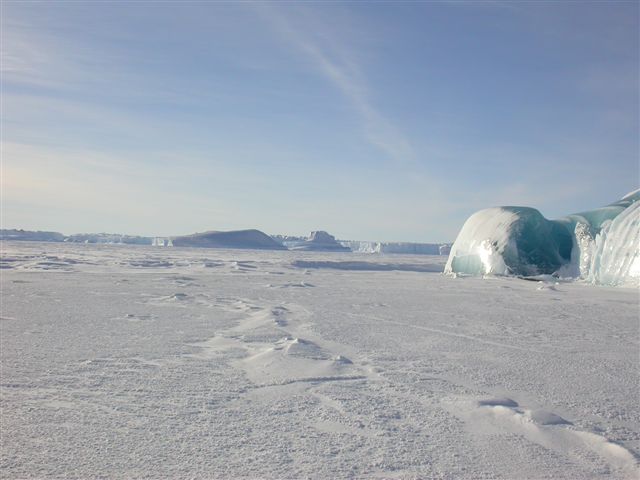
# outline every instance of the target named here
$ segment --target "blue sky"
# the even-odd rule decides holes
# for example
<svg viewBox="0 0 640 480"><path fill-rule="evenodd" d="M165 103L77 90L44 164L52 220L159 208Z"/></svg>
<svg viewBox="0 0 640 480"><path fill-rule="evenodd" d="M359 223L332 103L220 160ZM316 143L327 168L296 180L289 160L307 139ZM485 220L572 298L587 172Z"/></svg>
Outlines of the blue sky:
<svg viewBox="0 0 640 480"><path fill-rule="evenodd" d="M402 241L453 241L464 220L477 209L498 205L533 205L549 218L604 205L639 187L639 14L637 2L307 2L303 3L201 2L6 2L2 2L2 223L4 228L48 229L68 233L102 231L149 235L174 235L214 229L258 228L268 233L303 234L322 228L343 239Z"/></svg>

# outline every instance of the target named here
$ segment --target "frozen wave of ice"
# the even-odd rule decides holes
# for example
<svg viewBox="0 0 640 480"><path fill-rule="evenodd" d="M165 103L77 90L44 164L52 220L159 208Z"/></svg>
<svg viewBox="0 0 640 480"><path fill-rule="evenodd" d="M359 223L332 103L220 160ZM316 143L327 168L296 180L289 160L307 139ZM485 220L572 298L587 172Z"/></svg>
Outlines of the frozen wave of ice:
<svg viewBox="0 0 640 480"><path fill-rule="evenodd" d="M607 221L593 241L587 244L591 253L588 257L588 268L583 268L584 274L588 280L594 283L615 285L629 283L639 284L640 278L640 202L635 202L611 221Z"/></svg>
<svg viewBox="0 0 640 480"><path fill-rule="evenodd" d="M497 207L485 209L475 213L464 224L452 248L445 269L445 273L478 275L507 275L530 276L549 274L565 277L581 278L592 283L611 285L638 285L640 281L640 207L640 190L636 190L613 204L597 209L570 215L557 220L547 220L537 209L526 207Z"/></svg>

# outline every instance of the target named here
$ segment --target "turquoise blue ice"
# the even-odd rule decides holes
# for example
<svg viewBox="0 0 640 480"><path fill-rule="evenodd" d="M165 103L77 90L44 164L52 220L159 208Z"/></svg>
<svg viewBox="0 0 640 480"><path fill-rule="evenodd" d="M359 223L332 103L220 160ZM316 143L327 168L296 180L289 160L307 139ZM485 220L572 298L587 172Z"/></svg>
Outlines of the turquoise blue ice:
<svg viewBox="0 0 640 480"><path fill-rule="evenodd" d="M620 285L639 284L640 277L640 190L635 190L616 202L601 208L569 215L555 220L548 220L535 208L506 206L485 209L475 213L464 224L454 244L445 269L446 273L478 275L509 275L530 276L550 274L560 277L582 278L596 284Z"/></svg>

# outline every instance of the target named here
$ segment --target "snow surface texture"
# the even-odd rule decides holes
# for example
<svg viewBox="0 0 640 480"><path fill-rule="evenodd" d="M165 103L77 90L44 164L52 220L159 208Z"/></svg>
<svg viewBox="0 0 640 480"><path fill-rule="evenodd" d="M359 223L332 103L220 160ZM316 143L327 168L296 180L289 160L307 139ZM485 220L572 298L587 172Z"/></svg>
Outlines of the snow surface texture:
<svg viewBox="0 0 640 480"><path fill-rule="evenodd" d="M638 370L638 296L635 290L592 286L579 283L529 282L507 277L488 279L441 276L445 257L317 253L50 243L6 242L2 245L0 365L1 434L0 473L1 478L341 478L540 479L639 478L640 424Z"/></svg>
<svg viewBox="0 0 640 480"><path fill-rule="evenodd" d="M548 220L536 209L525 207L498 207L481 210L470 217L465 223L452 248L445 269L445 273L480 275L509 275L532 276L544 274L552 274L562 277L578 277L596 284L639 286L640 280L640 189L627 195L619 201L603 208L571 215L557 220Z"/></svg>
<svg viewBox="0 0 640 480"><path fill-rule="evenodd" d="M351 249L342 245L336 241L335 237L324 231L313 231L309 237L305 241L293 242L289 242L285 245L291 250L318 251L350 252Z"/></svg>

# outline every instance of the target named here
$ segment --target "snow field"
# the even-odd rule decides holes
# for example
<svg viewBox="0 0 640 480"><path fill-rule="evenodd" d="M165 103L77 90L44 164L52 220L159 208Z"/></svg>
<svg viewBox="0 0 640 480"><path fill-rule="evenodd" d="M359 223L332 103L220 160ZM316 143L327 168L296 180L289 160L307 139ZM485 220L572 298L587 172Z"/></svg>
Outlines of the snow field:
<svg viewBox="0 0 640 480"><path fill-rule="evenodd" d="M568 283L530 282L512 278L452 278L441 275L443 257L358 255L191 249L5 242L2 246L1 394L2 422L1 474L3 478L159 478L637 478L640 448L638 295L637 290Z"/></svg>

